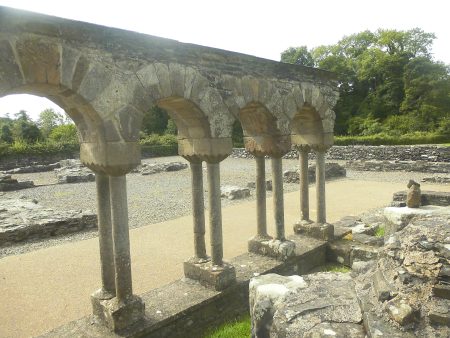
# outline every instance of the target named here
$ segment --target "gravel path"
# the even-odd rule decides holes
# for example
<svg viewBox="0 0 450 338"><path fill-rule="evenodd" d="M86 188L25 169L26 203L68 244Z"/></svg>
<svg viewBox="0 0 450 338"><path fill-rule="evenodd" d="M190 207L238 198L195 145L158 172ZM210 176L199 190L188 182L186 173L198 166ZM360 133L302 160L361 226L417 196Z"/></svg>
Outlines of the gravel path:
<svg viewBox="0 0 450 338"><path fill-rule="evenodd" d="M127 175L127 181L129 212L129 226L133 228L161 222L191 214L191 198L190 169L173 172L166 172L144 176L136 173ZM23 196L38 200L40 205L56 210L54 211L71 209L96 210L96 195L94 182L73 184L56 184L56 178L53 172L43 172L45 173L21 174L13 175L19 180L33 180L38 187L24 190L4 193L4 196L16 198ZM255 180L255 161L247 159L228 158L221 163L221 184L245 187L247 183ZM0 258L10 255L18 254L71 241L83 240L97 236L97 231L87 231L43 240L35 240L0 248ZM423 177L444 175L398 172L365 172L347 171L347 179L388 182L405 182L405 186L410 178L420 182ZM178 156L144 160L144 162L154 163L176 161L186 161ZM254 200L254 189L250 197L242 200L234 200L222 199L222 207L248 200ZM298 164L298 160L283 160L283 169L292 169ZM283 184L286 192L298 190L298 184ZM270 161L266 159L266 176L270 179ZM204 181L204 190L207 188L205 170ZM205 193L205 205L208 205L207 193ZM333 161L344 165L346 161ZM269 197L272 192L268 192Z"/></svg>

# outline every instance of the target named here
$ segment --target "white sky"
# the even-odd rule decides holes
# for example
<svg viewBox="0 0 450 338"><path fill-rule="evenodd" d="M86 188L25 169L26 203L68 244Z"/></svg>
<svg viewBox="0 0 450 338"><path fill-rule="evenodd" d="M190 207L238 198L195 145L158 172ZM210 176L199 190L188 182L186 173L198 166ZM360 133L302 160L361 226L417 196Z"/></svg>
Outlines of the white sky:
<svg viewBox="0 0 450 338"><path fill-rule="evenodd" d="M291 46L306 45L310 48L325 44L334 44L344 36L368 29L373 31L379 28L405 30L417 27L437 35L433 49L434 58L450 65L450 24L449 20L450 4L447 0L380 0L376 1L350 0L316 0L312 1L298 0L228 0L224 1L204 0L127 0L123 1L89 0L62 1L38 0L0 0L0 6L8 6L87 22L116 27L191 43L214 47L248 54L279 61L281 52ZM55 107L50 101L42 99L33 99L28 95L15 95L0 99L0 117L8 112L12 115L22 109L27 110L34 119L44 108Z"/></svg>

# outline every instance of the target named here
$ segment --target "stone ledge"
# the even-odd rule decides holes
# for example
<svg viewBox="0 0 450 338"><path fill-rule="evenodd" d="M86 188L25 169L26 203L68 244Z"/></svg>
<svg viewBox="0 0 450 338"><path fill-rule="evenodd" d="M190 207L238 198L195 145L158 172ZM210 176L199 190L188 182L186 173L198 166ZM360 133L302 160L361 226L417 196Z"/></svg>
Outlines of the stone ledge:
<svg viewBox="0 0 450 338"><path fill-rule="evenodd" d="M117 334L110 331L93 316L88 316L72 322L46 333L42 337L62 338L83 337L101 338L135 337L162 338L166 337L175 338L202 336L206 330L248 312L248 284L251 277L271 272L285 275L296 274L303 274L315 267L324 263L326 243L318 240L294 236L289 239L296 243L295 256L283 262L271 258L250 253L245 253L230 260L236 271L236 283L230 287L220 292L203 286L198 282L188 279L177 280L160 288L155 289L140 295L145 304L145 315L144 320Z"/></svg>
<svg viewBox="0 0 450 338"><path fill-rule="evenodd" d="M248 244L248 248L249 252L271 257L275 258L279 260L285 260L294 255L295 255L295 243L291 241L287 240L282 241L270 238L263 239L255 237L249 240Z"/></svg>
<svg viewBox="0 0 450 338"><path fill-rule="evenodd" d="M334 225L327 223L322 224L316 223L305 223L301 221L294 224L294 232L299 235L303 235L321 240L330 241L334 239Z"/></svg>

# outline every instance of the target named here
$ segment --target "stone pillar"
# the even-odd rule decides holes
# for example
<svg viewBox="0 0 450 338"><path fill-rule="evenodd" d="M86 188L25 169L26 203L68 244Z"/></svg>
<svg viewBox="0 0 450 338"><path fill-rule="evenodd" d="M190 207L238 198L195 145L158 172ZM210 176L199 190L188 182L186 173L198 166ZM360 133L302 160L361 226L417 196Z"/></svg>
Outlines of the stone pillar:
<svg viewBox="0 0 450 338"><path fill-rule="evenodd" d="M207 163L208 175L208 187L209 209L210 240L211 244L211 257L213 265L222 266L223 264L223 249L222 226L221 201L220 180L220 163L212 163Z"/></svg>
<svg viewBox="0 0 450 338"><path fill-rule="evenodd" d="M197 280L202 284L206 286L212 286L215 290L220 291L236 282L236 274L233 266L223 261L223 248L222 225L221 199L220 178L220 161L224 158L212 159L206 156L207 168L208 188L210 237L211 249L211 259L207 258L201 260L194 258L184 262L184 272L186 277Z"/></svg>
<svg viewBox="0 0 450 338"><path fill-rule="evenodd" d="M132 282L131 271L130 248L129 238L128 217L127 192L126 187L126 176L119 176L117 177L110 177L110 185L111 199L113 232L114 248L115 273L116 295L119 302L125 302L132 297Z"/></svg>
<svg viewBox="0 0 450 338"><path fill-rule="evenodd" d="M284 217L284 205L283 188L282 165L282 161L281 157L272 157L271 161L272 171L273 195L274 216L276 229L276 239L281 241L285 240Z"/></svg>
<svg viewBox="0 0 450 338"><path fill-rule="evenodd" d="M204 206L202 161L198 159L194 159L190 161L191 173L192 197L193 209L193 213L194 247L195 255L194 259L199 261L207 259L206 251L205 238L205 219Z"/></svg>
<svg viewBox="0 0 450 338"><path fill-rule="evenodd" d="M122 330L144 317L145 307L141 299L132 293L132 285L129 234L128 221L128 212L126 182L126 178L123 174L122 176L109 176L109 185L110 209L112 228L112 238L114 262L115 297L110 299L95 301L93 299L94 310L94 314L102 320L108 327L114 331L118 331ZM105 181L102 177L99 181L103 191L107 190ZM102 200L103 206L107 204L105 196L103 195Z"/></svg>
<svg viewBox="0 0 450 338"><path fill-rule="evenodd" d="M112 298L116 295L115 288L115 272L114 257L112 232L110 196L109 183L109 177L103 174L97 173L96 176L97 202L97 213L99 240L99 247L101 266L101 275L102 287L95 293L91 296L102 300Z"/></svg>
<svg viewBox="0 0 450 338"><path fill-rule="evenodd" d="M298 222L294 227L294 229L297 234L301 234L323 240L330 240L334 239L334 225L326 223L326 211L325 188L325 154L328 147L321 145L315 145L311 148L316 152L316 206L317 214L315 223L306 223Z"/></svg>
<svg viewBox="0 0 450 338"><path fill-rule="evenodd" d="M262 239L266 239L269 237L267 233L267 228L266 205L266 191L265 168L265 160L264 156L255 156L256 164L256 186L257 218L257 237Z"/></svg>
<svg viewBox="0 0 450 338"><path fill-rule="evenodd" d="M316 224L322 224L326 223L326 210L325 187L325 154L326 148L322 147L316 147L315 151L316 153L316 207L317 211Z"/></svg>
<svg viewBox="0 0 450 338"><path fill-rule="evenodd" d="M306 145L302 145L298 147L300 167L300 221L310 223L309 212L309 188L308 167L308 156L310 149L310 147Z"/></svg>

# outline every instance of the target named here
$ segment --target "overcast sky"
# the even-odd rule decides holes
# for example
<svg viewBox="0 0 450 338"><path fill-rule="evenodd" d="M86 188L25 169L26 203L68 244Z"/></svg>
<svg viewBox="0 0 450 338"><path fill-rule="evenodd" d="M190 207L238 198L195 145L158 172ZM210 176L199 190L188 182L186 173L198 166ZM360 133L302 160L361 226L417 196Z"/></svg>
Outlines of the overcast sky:
<svg viewBox="0 0 450 338"><path fill-rule="evenodd" d="M312 1L298 0L229 0L225 1L203 0L136 0L114 1L77 0L73 1L25 0L0 0L0 6L8 6L72 19L121 28L182 41L244 53L278 61L282 51L291 46L306 45L310 48L325 44L334 44L344 36L368 29L373 31L379 28L405 30L418 27L427 32L434 32L437 37L432 51L435 59L450 64L450 25L448 15L450 11L450 2L443 0L380 0L376 1L350 0L316 0ZM8 112L13 114L21 109L27 110L34 118L45 108L52 107L50 101L34 100L28 95L14 96L0 98L0 116Z"/></svg>

